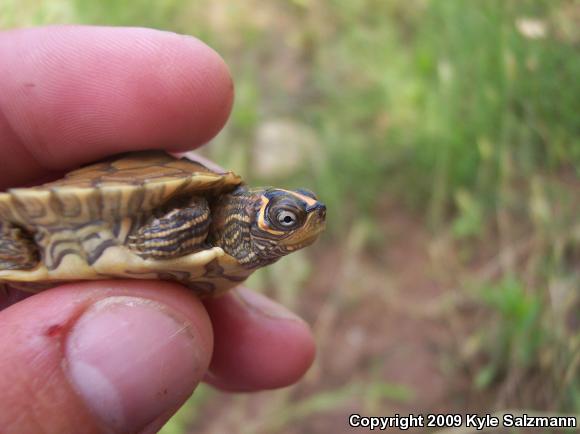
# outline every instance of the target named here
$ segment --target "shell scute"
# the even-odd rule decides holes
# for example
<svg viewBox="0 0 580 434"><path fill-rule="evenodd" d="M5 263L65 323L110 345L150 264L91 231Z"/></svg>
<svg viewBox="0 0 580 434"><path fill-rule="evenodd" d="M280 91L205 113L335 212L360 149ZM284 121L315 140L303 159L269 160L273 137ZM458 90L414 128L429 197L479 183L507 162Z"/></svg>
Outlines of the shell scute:
<svg viewBox="0 0 580 434"><path fill-rule="evenodd" d="M149 151L125 156L81 168L71 172L62 179L36 187L11 189L8 193L0 193L0 218L22 225L50 225L63 218L68 222L79 222L97 219L115 219L150 211L176 196L182 194L211 194L216 195L233 189L242 182L240 177L231 172L217 173L194 161L186 159L177 159L163 152Z"/></svg>

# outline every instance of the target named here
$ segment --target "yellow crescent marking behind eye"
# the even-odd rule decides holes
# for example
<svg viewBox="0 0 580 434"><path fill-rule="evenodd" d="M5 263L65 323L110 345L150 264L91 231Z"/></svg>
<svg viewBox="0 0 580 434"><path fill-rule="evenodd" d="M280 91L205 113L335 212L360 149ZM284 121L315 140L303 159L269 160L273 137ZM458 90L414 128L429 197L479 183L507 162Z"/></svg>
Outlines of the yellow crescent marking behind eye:
<svg viewBox="0 0 580 434"><path fill-rule="evenodd" d="M270 233L274 235L282 235L285 233L282 231L278 231L271 228L265 221L264 213L267 206L270 200L264 196L261 196L261 200L262 204L260 210L258 218L258 227L262 230L266 232Z"/></svg>

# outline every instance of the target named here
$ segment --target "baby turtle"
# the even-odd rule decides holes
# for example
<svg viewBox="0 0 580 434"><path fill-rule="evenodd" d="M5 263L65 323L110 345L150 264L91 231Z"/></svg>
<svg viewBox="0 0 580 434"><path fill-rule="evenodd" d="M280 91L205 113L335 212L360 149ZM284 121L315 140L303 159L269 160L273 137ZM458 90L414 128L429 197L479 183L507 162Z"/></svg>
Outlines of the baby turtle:
<svg viewBox="0 0 580 434"><path fill-rule="evenodd" d="M173 280L192 288L201 296L217 295L239 284L258 268L272 263L287 254L313 243L325 226L325 207L311 191L270 188L248 189L239 176L231 172L219 173L189 159L174 157L159 150L126 154L70 172L63 179L32 188L16 188L0 194L0 281L22 289L37 291L68 281L120 278Z"/></svg>

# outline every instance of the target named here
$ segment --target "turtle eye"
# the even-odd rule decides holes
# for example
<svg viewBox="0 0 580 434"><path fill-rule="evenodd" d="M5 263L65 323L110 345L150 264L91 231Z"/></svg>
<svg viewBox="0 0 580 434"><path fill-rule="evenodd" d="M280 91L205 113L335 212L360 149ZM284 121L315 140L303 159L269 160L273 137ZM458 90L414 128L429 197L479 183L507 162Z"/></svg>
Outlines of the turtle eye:
<svg viewBox="0 0 580 434"><path fill-rule="evenodd" d="M280 225L287 228L291 227L295 225L297 221L297 217L295 213L291 211L285 210L281 210L277 215L277 220Z"/></svg>

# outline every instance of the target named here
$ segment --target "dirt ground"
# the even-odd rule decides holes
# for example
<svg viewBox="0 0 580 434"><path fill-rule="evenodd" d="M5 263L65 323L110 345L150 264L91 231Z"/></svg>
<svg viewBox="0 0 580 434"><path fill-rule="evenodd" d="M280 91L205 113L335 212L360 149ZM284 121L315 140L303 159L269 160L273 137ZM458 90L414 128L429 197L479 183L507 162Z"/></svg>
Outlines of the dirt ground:
<svg viewBox="0 0 580 434"><path fill-rule="evenodd" d="M354 227L341 248L332 245L318 246L315 255L320 261L309 282L301 293L298 311L313 327L317 339L318 351L316 363L300 383L283 391L267 392L238 396L212 392L199 409L195 423L189 427L192 433L219 433L223 432L300 434L309 433L349 432L348 418L351 413L388 416L428 413L462 413L480 408L486 397L468 396L471 385L470 374L457 365L457 353L476 321L467 306L457 307L456 289L452 289L454 268L453 261L448 261L442 270L437 264L437 242L426 230L422 221L411 213L389 204L383 204L380 215L386 216L378 228L380 234L372 248L362 247L364 235Z"/></svg>

